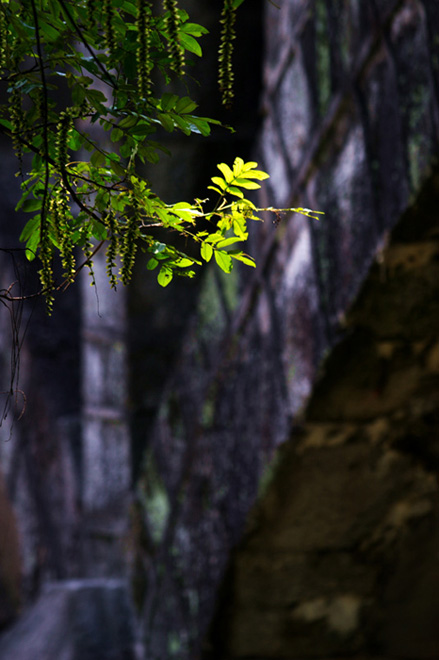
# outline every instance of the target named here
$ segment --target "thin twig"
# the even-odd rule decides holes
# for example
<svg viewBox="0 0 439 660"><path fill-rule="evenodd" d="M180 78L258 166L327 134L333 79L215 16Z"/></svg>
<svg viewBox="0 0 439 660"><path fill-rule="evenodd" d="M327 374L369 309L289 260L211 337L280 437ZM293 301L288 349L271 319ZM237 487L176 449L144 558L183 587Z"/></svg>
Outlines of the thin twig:
<svg viewBox="0 0 439 660"><path fill-rule="evenodd" d="M108 84L116 89L118 88L117 82L114 79L100 61L90 46L84 35L84 34L72 17L70 13L68 8L63 0L58 0L65 13L72 25L74 30L78 35L80 40L83 44L105 77L110 81Z"/></svg>

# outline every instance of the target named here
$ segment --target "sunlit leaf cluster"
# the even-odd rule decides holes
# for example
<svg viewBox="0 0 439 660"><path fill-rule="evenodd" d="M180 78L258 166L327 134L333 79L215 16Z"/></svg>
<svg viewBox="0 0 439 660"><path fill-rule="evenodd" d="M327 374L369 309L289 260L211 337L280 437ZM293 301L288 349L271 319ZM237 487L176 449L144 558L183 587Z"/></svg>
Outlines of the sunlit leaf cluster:
<svg viewBox="0 0 439 660"><path fill-rule="evenodd" d="M0 2L0 78L7 95L0 109L0 130L10 137L18 159L18 173L21 178L22 195L16 209L32 214L21 234L29 261L39 257L42 289L51 310L55 293L69 285L84 265L91 268L96 251L106 249L108 277L112 286L129 283L138 248L149 254L147 269L156 271L159 284L166 286L176 274L192 278L196 266L213 258L221 269L229 273L235 260L254 267L254 260L241 249L248 236L247 221L257 218L257 209L245 195L269 175L257 169L256 163L236 158L232 168L222 162L218 167L222 176L212 177L213 200L198 200L167 204L151 188L143 173L145 164L155 164L166 150L161 141L162 132L209 135L212 126L220 122L198 115L196 102L189 96L174 93L174 80L186 76L188 58L202 55L201 38L208 30L193 21L176 0L162 0L161 4L143 0L13 0ZM234 14L243 0L225 0L221 19L223 26L219 57L221 87L227 103L231 100L233 76L231 66ZM175 246L175 233L183 235L192 245L188 255ZM55 257L62 261L63 281L55 282L53 265ZM163 230L157 239L157 228Z"/></svg>

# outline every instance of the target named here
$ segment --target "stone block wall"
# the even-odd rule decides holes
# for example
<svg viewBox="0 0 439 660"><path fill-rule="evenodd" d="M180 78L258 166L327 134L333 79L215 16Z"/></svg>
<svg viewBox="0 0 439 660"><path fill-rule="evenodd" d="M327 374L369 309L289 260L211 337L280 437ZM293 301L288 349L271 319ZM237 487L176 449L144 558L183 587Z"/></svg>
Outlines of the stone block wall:
<svg viewBox="0 0 439 660"><path fill-rule="evenodd" d="M8 497L3 483L1 481L0 486L0 536L2 540L0 547L0 627L5 626L13 620L17 613L20 603L21 570L19 555L19 546L16 521L15 515Z"/></svg>
<svg viewBox="0 0 439 660"><path fill-rule="evenodd" d="M437 173L392 233L389 243L372 269L344 323L345 336L325 362L304 414L293 426L288 440L277 453L269 480L248 521L245 537L235 550L213 630L211 658L298 658L359 658L369 660L402 658L435 659L439 652L439 563L437 553L439 534L439 509L437 473L439 465L439 236L437 214L439 179Z"/></svg>
<svg viewBox="0 0 439 660"><path fill-rule="evenodd" d="M130 333L127 339L126 299L122 287L116 294L107 287L104 263L98 257L95 269L96 287L90 287L90 279L86 273L79 287L71 287L57 302L53 316L48 319L43 304L15 306L20 352L21 377L18 385L27 396L26 414L20 422L16 421L24 399L19 395L15 419L12 409L0 430L0 479L5 478L5 492L0 513L0 555L13 550L16 563L9 582L1 579L1 586L11 587L11 596L1 601L0 626L6 625L18 612L17 589L23 606L29 605L48 581L65 581L73 578L90 579L96 577L126 576L130 544L130 508L133 474L139 470L136 451L143 452L142 442L167 370L178 352L171 345L177 345L186 318L181 299L186 296L186 308L193 306L194 291L187 293L180 287L168 298L147 273L151 288L144 287L145 272L138 276L130 306ZM195 140L190 156L185 139L171 137L177 156L186 155L185 165L169 173L169 164L155 168L154 186L170 201L172 194L195 195L207 182L199 163L212 160L213 149ZM0 215L0 246L15 249L25 218L14 213L20 182L14 177L15 159L9 146L1 142L0 189L2 196ZM37 286L20 254L0 251L0 287L7 287L17 278L16 292L33 292ZM5 397L9 388L11 339L8 310L1 308L0 319L0 393ZM217 26L222 1L207 3L193 0L185 4L195 19ZM253 132L248 118L258 84L256 67L254 76L245 75L244 102L239 104L240 122L245 118L246 141ZM196 91L206 115L214 114L220 98L210 93L216 82L201 71L202 89ZM215 70L218 30L209 39L205 50L210 70ZM260 0L254 0L247 27L260 29ZM131 388L127 372L127 343L132 355ZM3 544L2 533L11 533L10 542ZM130 429L128 423L131 413L136 425ZM180 313L177 321L174 311L177 303ZM133 468L131 442L135 447ZM136 353L139 334L141 349Z"/></svg>
<svg viewBox="0 0 439 660"><path fill-rule="evenodd" d="M98 254L94 266L94 285L88 273L84 273L81 283L82 292L81 347L81 425L82 429L80 467L81 533L85 560L81 577L121 577L127 574L127 554L130 518L128 513L131 502L131 441L129 432L127 411L126 310L126 297L122 287L115 291L110 288L107 280L105 254Z"/></svg>
<svg viewBox="0 0 439 660"><path fill-rule="evenodd" d="M126 565L131 479L131 449L126 417L127 389L125 334L125 305L123 293L110 291L105 275L105 263L98 259L95 270L96 286L90 288L90 277L85 275L82 286L73 287L59 297L52 316L48 317L42 299L3 309L0 319L0 389L2 393L2 414L7 413L0 426L0 480L3 485L0 524L1 554L4 561L13 548L11 583L15 604L18 599L24 605L34 599L48 580L105 576L126 576ZM0 252L1 265L0 286L8 287L15 280L15 292L31 293L39 287L21 251ZM8 202L0 216L0 231L5 245L14 248L9 215L13 213L14 196ZM19 370L14 386L20 389L7 400L14 366ZM9 188L6 174L1 184Z"/></svg>
<svg viewBox="0 0 439 660"><path fill-rule="evenodd" d="M270 218L252 232L250 250L259 264L255 273L238 269L229 277L207 272L197 312L189 330L179 363L168 383L153 435L149 437L147 458L139 484L139 507L144 536L138 559L147 572L144 618L149 657L196 657L202 636L213 613L213 599L227 567L229 550L239 542L250 507L276 472L270 461L274 448L288 440L309 399L323 358L345 334L344 319L376 256L382 253L391 231L431 175L438 152L438 109L437 8L433 2L291 2L265 3L266 51L262 126L255 142L254 159L272 175L256 201L263 206L303 206L326 212L320 223L286 213L277 227ZM253 644L236 646L216 640L206 647L206 657L289 657L301 657L310 638L294 652L283 647L268 649L268 639L281 639L279 630L270 626L268 609L253 626L247 620L248 608L239 614L240 601L233 598L233 585L226 593L233 610L230 626L250 625ZM344 470L366 458L366 446L347 454L331 482L322 455L308 472L295 465L294 473L304 488L298 506L305 522L313 485L324 499L326 490L341 493L351 483L354 491L345 498L357 498L368 482L370 467L348 479ZM333 622L349 635L357 626L362 608L355 591L347 588L329 596L310 595L311 611L291 597L291 607L299 607L299 618ZM434 488L430 474L410 479L433 525ZM405 482L399 475L394 485L385 483L373 502L364 502L379 517L380 499L397 508L396 492ZM340 525L362 527L354 506L340 517ZM297 513L293 499L291 519L278 521L279 534L286 534ZM322 657L339 652L337 636L332 645L314 652ZM401 474L413 474L412 460L401 457ZM313 544L312 524L304 529L304 543ZM360 388L354 401L365 410L368 406ZM267 647L257 647L262 631L267 630ZM294 484L288 481L281 495L294 494ZM361 647L354 643L340 652L353 654ZM339 537L327 520L327 536ZM269 598L261 581L259 599ZM318 488L320 469L325 487ZM347 385L342 401L355 385ZM280 572L280 584L289 574ZM348 556L336 559L349 563Z"/></svg>

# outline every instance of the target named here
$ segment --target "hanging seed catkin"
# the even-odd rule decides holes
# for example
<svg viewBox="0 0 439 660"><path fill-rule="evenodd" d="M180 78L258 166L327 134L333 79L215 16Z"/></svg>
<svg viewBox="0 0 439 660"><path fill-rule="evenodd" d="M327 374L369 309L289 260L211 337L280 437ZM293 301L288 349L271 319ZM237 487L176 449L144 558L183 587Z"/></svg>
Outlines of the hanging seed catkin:
<svg viewBox="0 0 439 660"><path fill-rule="evenodd" d="M170 58L170 63L171 69L175 71L178 75L182 75L184 68L184 51L179 42L178 30L179 22L178 8L176 0L163 0L163 4L164 8L167 13L166 20L166 28L168 36L168 51Z"/></svg>
<svg viewBox="0 0 439 660"><path fill-rule="evenodd" d="M221 15L220 22L222 26L219 50L218 54L219 76L218 82L222 98L222 104L230 108L234 95L233 87L234 79L232 64L233 46L233 42L236 37L234 26L236 19L236 11L233 6L233 0L224 0L224 3Z"/></svg>

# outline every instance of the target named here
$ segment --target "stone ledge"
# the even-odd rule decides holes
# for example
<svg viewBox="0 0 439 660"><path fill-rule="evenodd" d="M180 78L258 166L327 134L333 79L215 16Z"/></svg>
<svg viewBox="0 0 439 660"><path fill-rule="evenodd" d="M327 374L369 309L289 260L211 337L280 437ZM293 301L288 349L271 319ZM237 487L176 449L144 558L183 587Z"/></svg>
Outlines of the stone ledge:
<svg viewBox="0 0 439 660"><path fill-rule="evenodd" d="M82 660L134 660L134 614L130 600L127 581L112 579L90 579L65 581L47 584L38 600L18 621L13 627L0 638L0 660Z"/></svg>

